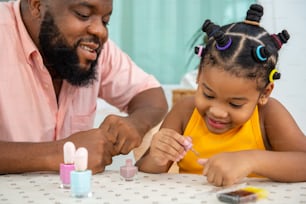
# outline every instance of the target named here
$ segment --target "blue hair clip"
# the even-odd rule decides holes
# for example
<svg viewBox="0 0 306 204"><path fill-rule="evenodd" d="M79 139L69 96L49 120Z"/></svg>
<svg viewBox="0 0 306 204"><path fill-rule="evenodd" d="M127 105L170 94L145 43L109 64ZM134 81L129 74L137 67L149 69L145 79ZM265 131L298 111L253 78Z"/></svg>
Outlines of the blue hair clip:
<svg viewBox="0 0 306 204"><path fill-rule="evenodd" d="M256 49L256 54L258 59L263 62L267 60L267 57L263 57L261 51L261 49L265 48L261 45L259 45Z"/></svg>

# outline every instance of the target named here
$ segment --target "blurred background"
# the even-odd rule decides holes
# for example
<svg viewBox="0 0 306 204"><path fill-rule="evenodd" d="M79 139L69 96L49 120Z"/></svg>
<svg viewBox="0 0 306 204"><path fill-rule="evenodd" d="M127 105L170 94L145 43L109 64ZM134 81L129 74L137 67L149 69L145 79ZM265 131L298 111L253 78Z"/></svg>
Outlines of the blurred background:
<svg viewBox="0 0 306 204"><path fill-rule="evenodd" d="M208 18L221 25L236 21L240 21L244 20L249 5L256 2L263 5L264 9L264 15L260 24L270 33L277 33L284 29L289 31L291 38L288 42L280 51L280 59L277 67L282 74L281 80L276 81L275 89L272 95L283 103L292 114L301 128L306 134L306 106L304 105L306 101L306 92L304 88L306 85L306 45L305 41L306 29L306 1L302 0L190 0L186 1L176 0L156 0L152 1L136 0L114 0L113 11L109 27L110 33L110 38L118 44L124 51L128 53L141 68L157 77L162 84L169 100L167 101L171 104L172 90L178 88L192 88L192 84L186 84L186 73L189 73L196 69L199 62L199 58L193 54L193 46L201 43L203 34L201 37L197 36L199 30L204 20ZM193 79L187 77L189 81Z"/></svg>
<svg viewBox="0 0 306 204"><path fill-rule="evenodd" d="M198 61L198 57L194 55L193 49L195 45L200 44L203 40L203 34L200 29L204 21L209 17L214 22L221 25L244 19L247 10L249 6L255 0L190 0L186 1L174 0L156 0L152 1L134 0L114 0L114 8L109 27L111 38L136 61L138 65L148 72L154 75L164 84L178 84L186 72L196 68Z"/></svg>

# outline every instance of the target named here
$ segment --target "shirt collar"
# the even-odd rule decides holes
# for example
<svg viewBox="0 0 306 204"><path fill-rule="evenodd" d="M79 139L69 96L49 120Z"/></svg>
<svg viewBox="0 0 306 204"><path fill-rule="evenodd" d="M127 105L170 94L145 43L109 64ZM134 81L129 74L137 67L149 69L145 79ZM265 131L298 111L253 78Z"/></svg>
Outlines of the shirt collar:
<svg viewBox="0 0 306 204"><path fill-rule="evenodd" d="M38 53L39 57L40 55L37 46L35 45L26 28L24 24L23 20L21 16L21 11L20 0L19 0L15 2L14 3L14 9L16 20L17 28L19 32L19 37L21 41L24 52L28 63L30 64L34 63L32 61L32 57L31 57L33 53ZM43 64L41 56L39 59L40 63L42 63Z"/></svg>

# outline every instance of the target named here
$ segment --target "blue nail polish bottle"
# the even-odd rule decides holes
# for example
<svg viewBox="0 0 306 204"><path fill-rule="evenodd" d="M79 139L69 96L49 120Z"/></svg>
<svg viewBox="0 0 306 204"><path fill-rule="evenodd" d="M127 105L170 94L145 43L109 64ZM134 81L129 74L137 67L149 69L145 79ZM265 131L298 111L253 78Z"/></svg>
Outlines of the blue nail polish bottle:
<svg viewBox="0 0 306 204"><path fill-rule="evenodd" d="M91 187L91 182L92 172L91 170L87 170L87 167L88 153L86 148L81 147L77 149L75 156L75 170L71 172L71 196L79 198L90 197L92 196Z"/></svg>

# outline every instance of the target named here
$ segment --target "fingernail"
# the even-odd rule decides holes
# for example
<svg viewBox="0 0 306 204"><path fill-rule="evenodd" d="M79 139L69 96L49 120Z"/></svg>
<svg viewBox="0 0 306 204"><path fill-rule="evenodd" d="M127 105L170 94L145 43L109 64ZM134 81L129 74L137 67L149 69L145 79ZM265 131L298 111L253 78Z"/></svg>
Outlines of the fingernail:
<svg viewBox="0 0 306 204"><path fill-rule="evenodd" d="M185 138L184 139L184 146L190 146L191 142Z"/></svg>

